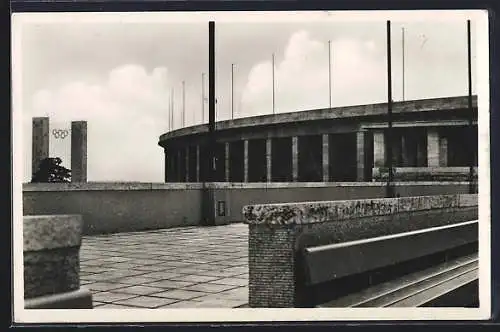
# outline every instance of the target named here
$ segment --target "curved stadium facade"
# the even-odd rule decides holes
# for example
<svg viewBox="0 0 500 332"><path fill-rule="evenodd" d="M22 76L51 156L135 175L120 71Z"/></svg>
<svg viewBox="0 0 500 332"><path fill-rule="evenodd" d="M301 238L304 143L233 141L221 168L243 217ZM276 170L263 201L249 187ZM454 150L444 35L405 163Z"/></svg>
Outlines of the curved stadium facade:
<svg viewBox="0 0 500 332"><path fill-rule="evenodd" d="M330 182L377 181L387 176L388 148L392 149L392 165L396 180L468 180L470 166L477 166L477 96L473 98L472 115L469 109L467 96L393 102L391 139L389 139L387 109L387 103L331 108L242 118L216 122L215 177L216 182ZM208 134L208 125L204 124L175 130L161 135L158 143L165 151L165 182L206 182L205 154ZM468 124L472 116L473 128Z"/></svg>

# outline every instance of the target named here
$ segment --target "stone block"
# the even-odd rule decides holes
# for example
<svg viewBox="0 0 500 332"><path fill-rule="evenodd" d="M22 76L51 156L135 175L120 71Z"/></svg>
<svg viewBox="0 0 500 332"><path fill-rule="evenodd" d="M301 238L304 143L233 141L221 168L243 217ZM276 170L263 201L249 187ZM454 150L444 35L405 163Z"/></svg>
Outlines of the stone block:
<svg viewBox="0 0 500 332"><path fill-rule="evenodd" d="M25 298L31 298L40 296L67 292L79 289L79 259L78 248L62 248L54 250L33 251L24 253L24 294Z"/></svg>
<svg viewBox="0 0 500 332"><path fill-rule="evenodd" d="M461 207L467 207L478 206L478 195L476 194L462 194L458 196L458 206Z"/></svg>
<svg viewBox="0 0 500 332"><path fill-rule="evenodd" d="M92 307L91 298L89 303L89 295L83 291L79 291L80 287L79 276L80 269L79 258L79 252L83 227L83 221L80 215L45 215L41 216L24 216L23 221L23 244L24 280L24 297L26 301L26 307L59 308L86 307Z"/></svg>
<svg viewBox="0 0 500 332"><path fill-rule="evenodd" d="M398 208L398 203L397 199L366 199L364 200L355 200L295 203L273 204L266 204L247 206L243 207L243 215L248 223L275 225L308 224L313 223L351 219L381 215L386 215L396 213Z"/></svg>
<svg viewBox="0 0 500 332"><path fill-rule="evenodd" d="M423 196L421 197L403 197L399 199L398 200L398 211L401 212L408 212L418 210L427 210L431 209L431 205L430 201L427 197Z"/></svg>
<svg viewBox="0 0 500 332"><path fill-rule="evenodd" d="M52 215L48 216L24 216L23 221L23 248L24 252L34 252L60 248L79 247L81 244L81 239L83 226L83 222L80 216L76 215Z"/></svg>

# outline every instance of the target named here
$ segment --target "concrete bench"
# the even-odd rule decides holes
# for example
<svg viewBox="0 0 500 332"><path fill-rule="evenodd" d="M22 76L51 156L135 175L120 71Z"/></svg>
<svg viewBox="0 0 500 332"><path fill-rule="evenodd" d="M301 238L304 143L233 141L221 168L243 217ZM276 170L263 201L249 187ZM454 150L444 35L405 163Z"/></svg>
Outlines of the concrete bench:
<svg viewBox="0 0 500 332"><path fill-rule="evenodd" d="M46 215L42 216L23 216L23 233L24 289L25 309L92 309L92 296L89 290L80 287L79 273L80 273L79 251L81 244L83 222L80 215Z"/></svg>
<svg viewBox="0 0 500 332"><path fill-rule="evenodd" d="M396 198L245 206L244 212L249 228L249 307L382 306L403 306L446 305L452 303L476 304L477 284L477 195L442 195Z"/></svg>
<svg viewBox="0 0 500 332"><path fill-rule="evenodd" d="M344 243L304 248L302 259L302 284L297 287L303 287L303 293L307 295L307 299L303 299L308 306L325 307L405 307L436 306L461 307L478 305L478 259L477 252L478 236L477 221L469 221L456 224Z"/></svg>

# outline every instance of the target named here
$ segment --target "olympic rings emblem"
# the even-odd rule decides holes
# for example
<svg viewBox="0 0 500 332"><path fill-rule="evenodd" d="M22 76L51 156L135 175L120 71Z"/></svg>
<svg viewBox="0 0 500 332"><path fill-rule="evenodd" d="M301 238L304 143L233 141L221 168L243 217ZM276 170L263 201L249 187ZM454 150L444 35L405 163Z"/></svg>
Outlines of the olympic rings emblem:
<svg viewBox="0 0 500 332"><path fill-rule="evenodd" d="M53 129L52 132L53 136L57 139L65 139L69 134L70 133L68 129Z"/></svg>

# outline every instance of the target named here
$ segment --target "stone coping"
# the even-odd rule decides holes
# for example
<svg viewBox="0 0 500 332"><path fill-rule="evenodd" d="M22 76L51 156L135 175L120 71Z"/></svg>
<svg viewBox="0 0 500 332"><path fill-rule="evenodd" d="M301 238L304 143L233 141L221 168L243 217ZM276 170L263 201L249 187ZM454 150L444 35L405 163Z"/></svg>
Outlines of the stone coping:
<svg viewBox="0 0 500 332"><path fill-rule="evenodd" d="M275 189L298 188L332 188L336 187L340 188L353 187L385 187L388 182L272 182L268 183L264 182L254 183L227 183L222 182L218 183L213 183L207 184L207 188L222 189ZM468 182L460 181L455 182L453 181L444 181L440 182L434 181L406 181L404 182L393 182L394 187L411 186L448 185L468 185Z"/></svg>
<svg viewBox="0 0 500 332"><path fill-rule="evenodd" d="M477 194L458 194L454 195L443 195L371 199L351 200L285 203L270 204L248 205L243 207L243 214L245 218L245 223L250 224L283 225L289 225L310 224L322 222L335 221L387 215L403 212L449 208L477 206L478 202L477 198Z"/></svg>
<svg viewBox="0 0 500 332"><path fill-rule="evenodd" d="M84 183L23 183L23 191L27 192L50 191L122 191L145 190L179 190L202 189L202 183L153 183L131 182L88 182Z"/></svg>
<svg viewBox="0 0 500 332"><path fill-rule="evenodd" d="M35 215L31 216L23 216L23 251L26 252L47 250L59 248L74 247L80 246L81 242L83 226L83 221L81 215Z"/></svg>
<svg viewBox="0 0 500 332"><path fill-rule="evenodd" d="M405 174L412 173L440 174L450 174L461 173L468 174L471 168L466 166L464 167L393 167L393 170L397 173ZM380 167L373 167L373 174L387 173L389 168ZM478 171L478 167L473 167L474 172L476 175Z"/></svg>
<svg viewBox="0 0 500 332"><path fill-rule="evenodd" d="M378 103L374 104L345 106L340 107L297 111L293 112L254 116L216 122L216 130L227 130L255 126L272 125L308 121L347 118L380 115L385 115L387 112L387 103ZM444 111L449 110L466 109L468 106L468 96L457 96L453 97L436 98L395 102L393 104L393 113L407 113L424 112L440 110ZM178 129L165 133L160 136L158 144L161 146L167 139L190 135L208 133L208 124L202 124ZM477 108L477 96L473 95L473 107Z"/></svg>
<svg viewBox="0 0 500 332"><path fill-rule="evenodd" d="M272 182L268 183L264 182L246 183L219 182L205 183L150 183L102 182L89 182L85 183L23 183L23 192L42 192L79 191L124 191L145 190L149 191L154 190L199 190L204 188L217 189L269 189L292 188L316 188L339 187L383 187L388 184L385 182ZM468 185L470 182L462 181L403 181L399 182L393 182L394 187L415 186L429 186Z"/></svg>

